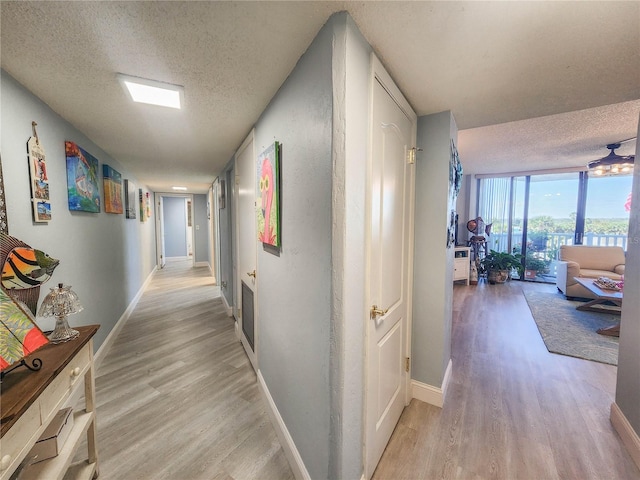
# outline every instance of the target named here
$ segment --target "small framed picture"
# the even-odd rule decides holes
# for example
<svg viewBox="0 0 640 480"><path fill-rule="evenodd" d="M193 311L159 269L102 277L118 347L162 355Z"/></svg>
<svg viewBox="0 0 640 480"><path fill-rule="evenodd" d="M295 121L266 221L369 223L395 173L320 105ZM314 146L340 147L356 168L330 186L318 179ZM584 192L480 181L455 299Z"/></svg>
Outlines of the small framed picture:
<svg viewBox="0 0 640 480"><path fill-rule="evenodd" d="M128 219L136 219L136 199L137 197L135 184L130 180L126 179L124 180L125 196L125 217Z"/></svg>

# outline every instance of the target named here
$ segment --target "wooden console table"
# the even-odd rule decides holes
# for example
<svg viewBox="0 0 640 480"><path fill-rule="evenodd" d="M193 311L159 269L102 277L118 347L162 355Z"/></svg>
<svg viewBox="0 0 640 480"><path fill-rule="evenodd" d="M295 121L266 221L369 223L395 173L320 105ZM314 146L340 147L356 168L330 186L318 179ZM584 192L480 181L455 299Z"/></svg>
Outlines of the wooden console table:
<svg viewBox="0 0 640 480"><path fill-rule="evenodd" d="M81 411L74 411L74 426L58 456L30 465L22 470L20 479L62 479L69 472L73 478L90 479L98 476L98 462L95 421L95 385L92 338L100 326L92 325L77 328L81 335L76 339L56 345L48 344L31 355L43 361L41 370L33 372L23 369L17 369L5 376L1 383L2 393L0 400L1 423L0 458L0 480L7 480L16 471L50 422L77 388L84 383L85 409ZM77 464L70 465L85 432L88 446L88 459Z"/></svg>

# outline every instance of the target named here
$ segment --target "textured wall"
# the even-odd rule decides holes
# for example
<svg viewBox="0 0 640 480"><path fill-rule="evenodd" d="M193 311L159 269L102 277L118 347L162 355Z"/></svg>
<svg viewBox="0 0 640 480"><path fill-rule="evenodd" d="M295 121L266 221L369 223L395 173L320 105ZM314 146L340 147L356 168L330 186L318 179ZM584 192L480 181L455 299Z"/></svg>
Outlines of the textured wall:
<svg viewBox="0 0 640 480"><path fill-rule="evenodd" d="M332 311L330 381L331 389L331 425L329 478L360 478L363 470L362 448L363 440L364 367L365 357L365 322L369 315L365 305L366 265L366 189L367 148L369 136L368 122L371 48L349 14L337 14L335 18L333 64L334 105L333 146L334 165L333 178L333 201L332 294L333 298Z"/></svg>
<svg viewBox="0 0 640 480"><path fill-rule="evenodd" d="M235 249L234 243L235 235L233 230L232 213L234 206L235 208L233 191L234 187L233 181L235 177L233 163L230 163L220 175L221 180L225 180L226 184L225 189L225 208L219 209L217 213L220 232L220 278L216 280L221 287L221 292L228 306L234 305L234 294L233 268Z"/></svg>
<svg viewBox="0 0 640 480"><path fill-rule="evenodd" d="M73 141L97 158L101 164L107 163L140 187L145 188L118 162L110 157L79 131L60 117L45 104L26 90L2 70L1 79L1 141L2 161L10 234L60 260L60 264L49 282L41 290L41 298L58 282L72 285L85 308L83 312L69 318L72 325L101 324L94 340L95 348L99 347L137 293L155 266L154 217L144 223L138 219L127 219L122 215L99 213L69 212L67 200L66 165L64 146L65 140ZM31 121L37 121L38 136L45 150L52 208L52 220L47 224L32 223L26 143L31 134ZM38 319L38 324L44 329L53 329L54 321L50 319ZM102 195L102 181L100 181L101 199Z"/></svg>
<svg viewBox="0 0 640 480"><path fill-rule="evenodd" d="M450 139L457 141L457 130L452 114L447 111L418 118L417 145L425 150L418 154L416 165L415 251L414 260L413 322L412 331L412 379L440 388L450 358L451 344L452 301L453 290L452 281L453 250L447 247L445 234L449 219L449 175Z"/></svg>
<svg viewBox="0 0 640 480"><path fill-rule="evenodd" d="M332 19L323 28L256 123L255 145L258 155L276 140L282 143L282 249L279 256L266 252L259 245L257 257L258 328L260 341L258 363L266 384L312 478L317 479L328 478L329 398L329 333L331 309L331 220L332 166L331 143L332 111Z"/></svg>
<svg viewBox="0 0 640 480"><path fill-rule="evenodd" d="M210 267L214 267L210 258L211 250L209 242L209 222L207 218L207 207L208 195L202 194L193 194L194 214L193 224L195 240L194 245L194 250L195 262L207 263Z"/></svg>

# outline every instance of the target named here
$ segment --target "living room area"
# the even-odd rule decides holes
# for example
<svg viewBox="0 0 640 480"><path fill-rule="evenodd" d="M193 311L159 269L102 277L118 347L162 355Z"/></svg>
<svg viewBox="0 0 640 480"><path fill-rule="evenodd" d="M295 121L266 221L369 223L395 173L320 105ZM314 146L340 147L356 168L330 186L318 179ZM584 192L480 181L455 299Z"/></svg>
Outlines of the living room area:
<svg viewBox="0 0 640 480"><path fill-rule="evenodd" d="M455 282L452 358L457 367L463 366L465 381L479 374L482 379L474 386L486 396L494 395L494 411L475 412L482 420L467 418L465 408L460 406L461 424L477 422L476 428L487 429L487 447L474 454L491 456L492 448L520 448L508 429L515 428L528 439L543 438L532 454L541 458L512 471L535 478L635 478L635 471L603 471L602 452L611 448L612 443L588 454L581 440L598 443L625 438L616 421L616 398L620 399L620 379L631 370L618 367L619 348L630 348L636 338L634 331L636 289L627 290L629 308L623 308L625 276L634 277L633 265L636 260L637 216L632 210L633 190L639 188L631 170L600 174L586 162L584 168L573 171L558 169L475 175L467 181L468 189L458 204L459 214L457 246L471 250L471 282ZM491 284L487 275L485 258L493 253L513 256L517 262L505 284ZM631 137L632 148L615 160L633 164L636 139ZM430 415L412 404L411 425ZM503 409L514 414L507 428L500 420ZM539 467L550 460L548 471L533 470L532 464ZM504 473L514 466L495 464L496 469ZM541 418L523 420L538 410ZM615 463L625 465L624 451ZM495 444L507 437L506 446ZM485 381L494 387L486 391ZM475 263L478 277L473 279ZM557 444L549 438L562 439ZM487 418L495 418L492 426Z"/></svg>

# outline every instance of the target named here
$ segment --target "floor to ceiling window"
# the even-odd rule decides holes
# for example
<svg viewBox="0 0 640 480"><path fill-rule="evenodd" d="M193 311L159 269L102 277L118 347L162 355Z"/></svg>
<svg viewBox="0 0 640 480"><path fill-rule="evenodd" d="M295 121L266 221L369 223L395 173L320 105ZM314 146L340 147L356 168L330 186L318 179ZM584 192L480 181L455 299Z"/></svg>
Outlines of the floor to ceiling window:
<svg viewBox="0 0 640 480"><path fill-rule="evenodd" d="M554 282L555 278L558 251L561 245L570 244L599 245L620 245L626 250L627 234L631 197L632 175L601 177L592 177L582 172L533 174L524 176L479 178L477 213L491 229L486 241L487 249L522 253L525 265L525 279L533 281Z"/></svg>
<svg viewBox="0 0 640 480"><path fill-rule="evenodd" d="M581 242L586 245L619 245L626 249L628 224L631 204L632 174L622 176L596 177L589 177L586 199L584 237Z"/></svg>

